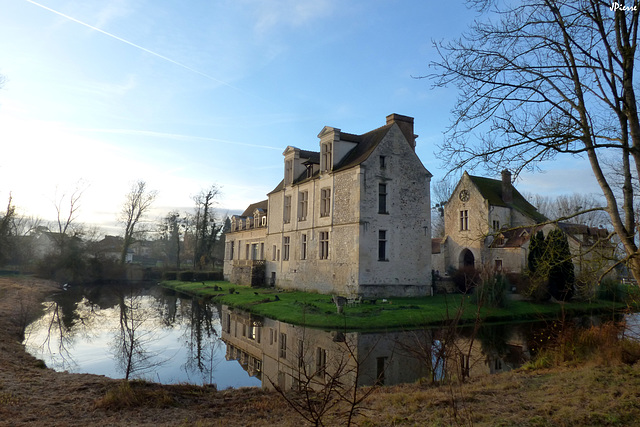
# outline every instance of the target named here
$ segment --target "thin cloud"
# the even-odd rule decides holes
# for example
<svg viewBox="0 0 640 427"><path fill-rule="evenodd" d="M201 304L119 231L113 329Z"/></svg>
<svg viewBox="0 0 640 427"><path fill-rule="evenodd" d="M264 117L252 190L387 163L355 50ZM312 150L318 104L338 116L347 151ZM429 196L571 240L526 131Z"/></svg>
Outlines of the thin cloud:
<svg viewBox="0 0 640 427"><path fill-rule="evenodd" d="M72 131L85 132L101 133L118 134L155 137L162 138L180 140L190 140L214 142L226 144L250 147L281 151L283 147L275 147L241 142L215 138L177 134L143 130L123 129L107 129L85 128L73 128Z"/></svg>
<svg viewBox="0 0 640 427"><path fill-rule="evenodd" d="M211 76L172 59L122 38L113 34L79 20L75 18L38 3L32 0L23 0L29 3L44 9L67 19L103 34L128 45L173 64L199 75L217 83L221 84L240 92L245 93L240 89L228 83Z"/></svg>

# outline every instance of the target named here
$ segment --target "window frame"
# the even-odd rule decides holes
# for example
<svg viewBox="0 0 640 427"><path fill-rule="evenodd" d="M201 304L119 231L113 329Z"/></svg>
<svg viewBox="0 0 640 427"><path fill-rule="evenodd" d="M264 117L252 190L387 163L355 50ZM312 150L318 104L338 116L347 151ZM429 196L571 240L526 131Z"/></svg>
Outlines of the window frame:
<svg viewBox="0 0 640 427"><path fill-rule="evenodd" d="M290 258L290 236L284 236L283 239L283 249L282 260L287 262Z"/></svg>
<svg viewBox="0 0 640 427"><path fill-rule="evenodd" d="M321 188L320 195L320 217L328 217L331 212L331 187Z"/></svg>
<svg viewBox="0 0 640 427"><path fill-rule="evenodd" d="M388 261L387 244L388 241L387 230L378 230L378 261Z"/></svg>
<svg viewBox="0 0 640 427"><path fill-rule="evenodd" d="M468 231L469 229L469 210L467 209L463 209L459 211L460 231Z"/></svg>
<svg viewBox="0 0 640 427"><path fill-rule="evenodd" d="M308 214L308 210L309 192L307 190L298 192L298 221L306 221Z"/></svg>
<svg viewBox="0 0 640 427"><path fill-rule="evenodd" d="M283 223L290 223L291 219L291 196L289 195L285 195L284 198L283 205L284 203L283 212Z"/></svg>
<svg viewBox="0 0 640 427"><path fill-rule="evenodd" d="M302 260L306 260L308 255L308 238L306 233L301 235L301 252L300 259Z"/></svg>
<svg viewBox="0 0 640 427"><path fill-rule="evenodd" d="M387 198L388 192L387 183L379 183L378 188L378 214L389 214L388 207Z"/></svg>
<svg viewBox="0 0 640 427"><path fill-rule="evenodd" d="M319 234L319 259L323 260L328 259L329 259L329 231L320 231Z"/></svg>

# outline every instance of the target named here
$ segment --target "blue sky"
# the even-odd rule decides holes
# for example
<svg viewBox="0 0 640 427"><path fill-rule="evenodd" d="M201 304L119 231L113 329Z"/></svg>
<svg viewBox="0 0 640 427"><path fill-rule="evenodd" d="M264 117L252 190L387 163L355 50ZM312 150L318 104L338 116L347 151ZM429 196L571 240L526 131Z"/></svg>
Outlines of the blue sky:
<svg viewBox="0 0 640 427"><path fill-rule="evenodd" d="M436 58L431 41L457 37L474 17L461 1L327 0L159 0L0 0L0 72L7 80L0 94L0 203L5 204L10 191L20 212L48 219L55 216L54 200L80 182L84 190L78 221L89 223L112 223L132 182L142 179L159 192L154 215L191 208L193 195L215 183L221 188L219 211L239 211L252 202L263 200L283 176L283 150L289 145L318 151L317 135L326 124L351 133L363 133L385 124L385 115L397 113L414 117L418 143L417 154L438 180L447 168L433 156L446 131L457 90L431 88L429 81L412 78L430 73L428 64ZM598 191L585 162L571 160L548 165L548 173L523 176L516 186L522 191L557 194Z"/></svg>

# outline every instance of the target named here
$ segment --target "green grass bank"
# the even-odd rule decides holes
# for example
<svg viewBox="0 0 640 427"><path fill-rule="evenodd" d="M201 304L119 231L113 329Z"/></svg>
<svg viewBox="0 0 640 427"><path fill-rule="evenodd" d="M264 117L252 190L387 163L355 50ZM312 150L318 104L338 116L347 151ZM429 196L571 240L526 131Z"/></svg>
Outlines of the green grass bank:
<svg viewBox="0 0 640 427"><path fill-rule="evenodd" d="M342 315L338 313L330 295L293 291L279 291L274 289L256 288L231 284L227 282L199 282L163 281L161 286L192 296L204 298L236 308L289 323L322 329L367 330L404 329L443 325L460 315L460 324L470 324L475 322L478 315L483 322L497 322L537 320L558 317L563 311L567 315L591 315L617 312L626 308L626 304L600 300L588 302L554 303L538 303L514 300L510 302L507 308L478 307L468 295L452 294L429 297L380 299L345 306Z"/></svg>

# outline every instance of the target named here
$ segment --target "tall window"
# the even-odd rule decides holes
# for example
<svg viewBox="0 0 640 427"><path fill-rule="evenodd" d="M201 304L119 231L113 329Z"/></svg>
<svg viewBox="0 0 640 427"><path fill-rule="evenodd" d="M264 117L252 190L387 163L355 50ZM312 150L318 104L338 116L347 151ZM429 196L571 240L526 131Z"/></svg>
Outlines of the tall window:
<svg viewBox="0 0 640 427"><path fill-rule="evenodd" d="M282 358L286 358L287 356L287 348L286 346L287 336L284 332L280 334L279 353L279 357Z"/></svg>
<svg viewBox="0 0 640 427"><path fill-rule="evenodd" d="M327 357L326 350L320 347L317 347L316 352L316 375L320 376L324 376L326 367L326 361Z"/></svg>
<svg viewBox="0 0 640 427"><path fill-rule="evenodd" d="M468 210L461 210L460 213L460 229L461 231L465 231L469 229L468 226Z"/></svg>
<svg viewBox="0 0 640 427"><path fill-rule="evenodd" d="M301 260L305 260L307 257L307 234L302 234L301 239Z"/></svg>
<svg viewBox="0 0 640 427"><path fill-rule="evenodd" d="M378 243L378 260L381 261L386 261L388 260L387 255L387 239L386 230L379 230Z"/></svg>
<svg viewBox="0 0 640 427"><path fill-rule="evenodd" d="M319 234L320 252L320 259L328 259L329 257L329 232L320 232Z"/></svg>
<svg viewBox="0 0 640 427"><path fill-rule="evenodd" d="M290 246L290 237L286 236L288 237L284 237L283 244L283 260L289 260Z"/></svg>
<svg viewBox="0 0 640 427"><path fill-rule="evenodd" d="M386 156L380 156L379 159L379 163L380 169L385 169L386 167Z"/></svg>
<svg viewBox="0 0 640 427"><path fill-rule="evenodd" d="M493 231L495 231L496 232L500 230L500 224L499 220L493 220Z"/></svg>
<svg viewBox="0 0 640 427"><path fill-rule="evenodd" d="M277 247L278 246L274 245L272 247L272 261L276 261L276 255Z"/></svg>
<svg viewBox="0 0 640 427"><path fill-rule="evenodd" d="M233 260L234 254L234 241L232 241L230 242L229 253L229 259L232 260Z"/></svg>
<svg viewBox="0 0 640 427"><path fill-rule="evenodd" d="M332 169L332 147L331 143L324 143L321 147L321 167L323 171L327 171Z"/></svg>
<svg viewBox="0 0 640 427"><path fill-rule="evenodd" d="M297 355L298 361L298 367L301 368L304 366L304 342L302 339L298 339Z"/></svg>
<svg viewBox="0 0 640 427"><path fill-rule="evenodd" d="M291 218L291 196L285 196L284 199L284 209L283 222L285 223L289 223Z"/></svg>
<svg viewBox="0 0 640 427"><path fill-rule="evenodd" d="M320 216L323 217L329 216L331 209L331 189L329 188L324 188L326 189L321 189L320 212Z"/></svg>
<svg viewBox="0 0 640 427"><path fill-rule="evenodd" d="M379 213L385 214L388 213L387 208L387 185L383 183L379 184L379 195L378 199L379 209Z"/></svg>
<svg viewBox="0 0 640 427"><path fill-rule="evenodd" d="M308 209L308 191L303 191L298 194L299 199L298 208L298 218L301 222L302 221L306 220Z"/></svg>

